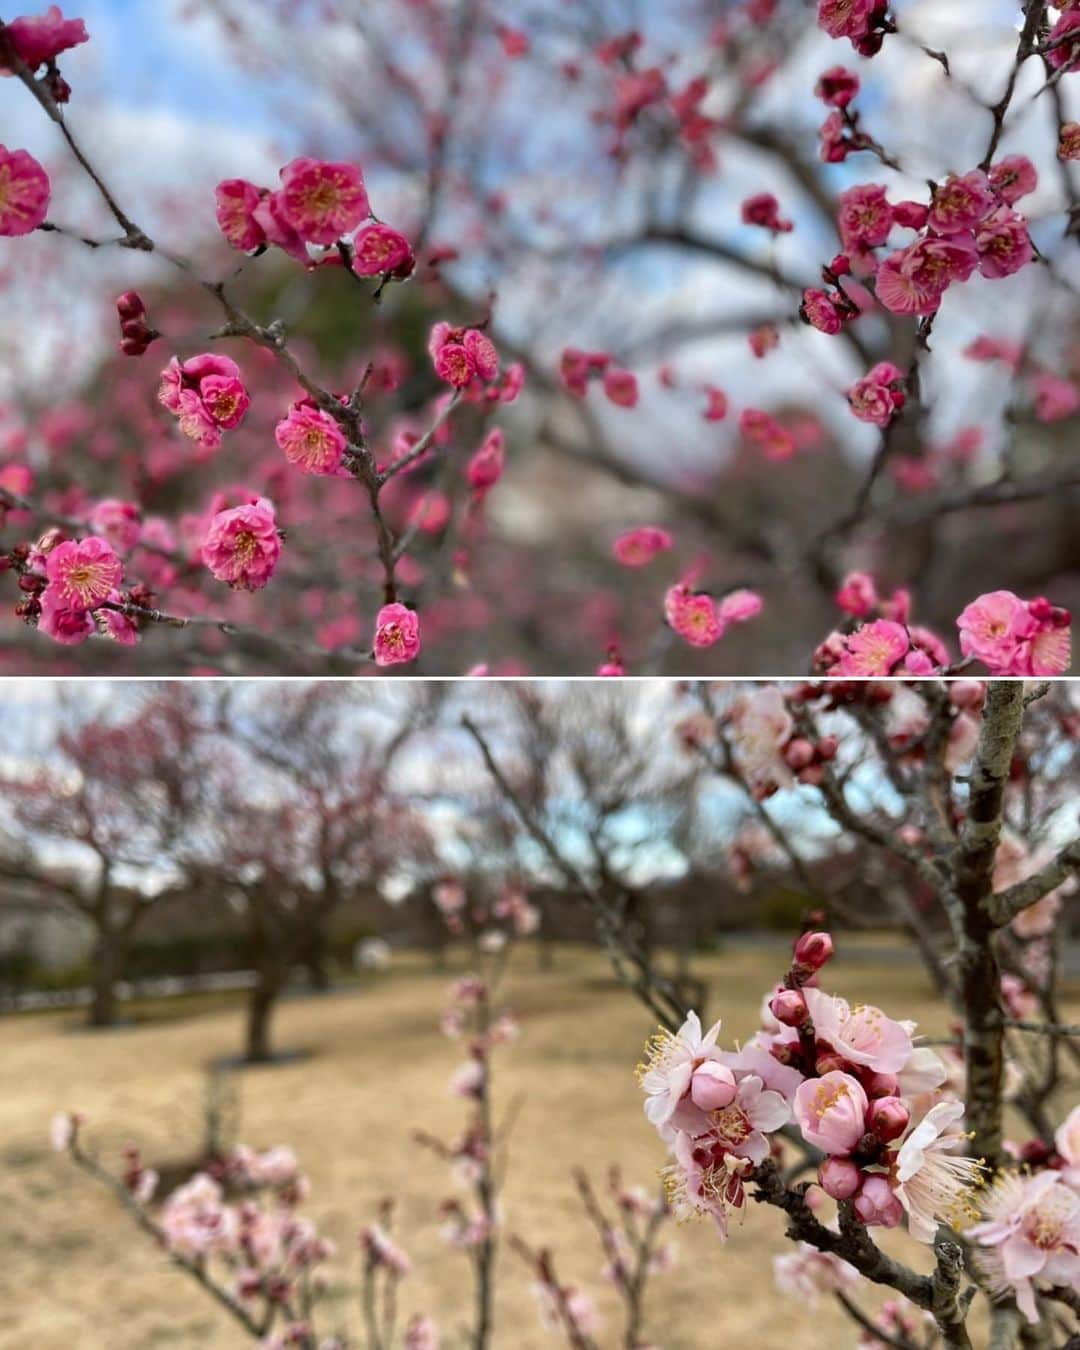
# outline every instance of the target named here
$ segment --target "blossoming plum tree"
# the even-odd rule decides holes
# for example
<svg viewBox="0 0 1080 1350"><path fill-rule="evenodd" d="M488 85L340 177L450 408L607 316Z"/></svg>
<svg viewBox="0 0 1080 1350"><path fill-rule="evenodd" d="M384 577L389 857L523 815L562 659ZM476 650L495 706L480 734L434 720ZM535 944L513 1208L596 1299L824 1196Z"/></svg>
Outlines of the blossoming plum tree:
<svg viewBox="0 0 1080 1350"><path fill-rule="evenodd" d="M130 669L743 669L782 650L781 665L850 675L928 674L977 662L993 675L1045 676L1066 672L1073 598L1058 551L1024 568L993 547L997 531L1052 537L1040 527L1073 499L1077 478L1053 437L1080 409L1071 355L1075 332L1075 9L1046 3L1002 3L993 56L933 45L914 6L740 0L719 20L698 2L666 22L564 14L557 25L519 4L344 4L319 12L274 0L256 12L223 0L188 7L249 70L287 68L319 90L348 150L296 154L271 185L224 176L201 205L215 217L229 268L204 263L194 223L189 250L134 220L68 113L75 71L92 34L56 7L0 26L0 62L53 123L68 155L119 231L109 237L66 219L52 199L53 175L23 147L0 149L0 230L14 259L40 244L61 268L80 247L125 287L116 303L122 365L155 367L158 407L138 371L108 370L108 407L88 399L26 426L17 391L0 447L5 566L17 586L17 618L71 649L93 638L119 641ZM514 477L567 458L650 492L611 491L610 521L591 518L583 548L550 526L535 548L511 523L523 497L549 521L561 516L559 487L544 479L515 488ZM337 307L351 329L345 360L312 351L297 310ZM928 135L875 132L881 103L918 88ZM851 576L870 577L893 600L847 610L837 632L819 641ZM176 281L149 303L124 274L133 253ZM686 453L655 452L657 418L689 447L694 428L725 439ZM557 161L582 188L578 203L538 187ZM703 316L682 305L682 292L710 301L716 277L729 300ZM627 297L655 294L659 273L664 302L631 316ZM552 117L528 118L537 97L562 96ZM970 584L953 559L993 559ZM551 575L541 565L552 549L569 555ZM77 660L106 660L95 640ZM363 77L344 81L337 52Z"/></svg>

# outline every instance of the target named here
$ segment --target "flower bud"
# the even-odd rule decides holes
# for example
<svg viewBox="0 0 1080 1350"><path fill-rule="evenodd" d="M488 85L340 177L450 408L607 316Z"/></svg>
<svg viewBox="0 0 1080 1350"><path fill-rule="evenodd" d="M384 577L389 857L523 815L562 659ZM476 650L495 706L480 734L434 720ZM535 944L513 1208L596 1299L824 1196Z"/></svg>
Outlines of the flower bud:
<svg viewBox="0 0 1080 1350"><path fill-rule="evenodd" d="M880 1174L869 1174L864 1177L860 1191L854 1201L854 1207L857 1217L867 1226L897 1227L903 1215L902 1205L893 1193L885 1176Z"/></svg>
<svg viewBox="0 0 1080 1350"><path fill-rule="evenodd" d="M707 1060L695 1070L691 1079L690 1090L691 1101L702 1111L718 1110L727 1107L735 1098L737 1090L734 1074L728 1067L717 1062Z"/></svg>
<svg viewBox="0 0 1080 1350"><path fill-rule="evenodd" d="M793 955L795 964L805 969L813 971L821 969L833 955L835 950L833 940L827 932L809 932L801 935L794 945Z"/></svg>
<svg viewBox="0 0 1080 1350"><path fill-rule="evenodd" d="M807 1019L807 1009L805 999L800 991L793 989L781 989L770 1000L770 1010L777 1021L786 1026L797 1027L803 1024Z"/></svg>
<svg viewBox="0 0 1080 1350"><path fill-rule="evenodd" d="M875 1072L864 1075L862 1082L868 1096L872 1099L891 1097L896 1096L898 1091L898 1081L895 1075Z"/></svg>
<svg viewBox="0 0 1080 1350"><path fill-rule="evenodd" d="M834 736L830 735L821 737L817 743L816 750L818 758L824 761L831 761L835 756L838 749L838 739Z"/></svg>
<svg viewBox="0 0 1080 1350"><path fill-rule="evenodd" d="M123 321L127 321L144 318L146 313L145 305L138 292L131 290L117 297L116 306L119 318Z"/></svg>
<svg viewBox="0 0 1080 1350"><path fill-rule="evenodd" d="M792 769L801 769L810 764L814 758L814 748L811 742L803 737L796 737L789 741L783 752L785 761Z"/></svg>
<svg viewBox="0 0 1080 1350"><path fill-rule="evenodd" d="M910 1121L910 1111L901 1099L895 1096L886 1096L872 1100L867 1116L867 1124L870 1131L881 1141L887 1143L898 1139L905 1131Z"/></svg>
<svg viewBox="0 0 1080 1350"><path fill-rule="evenodd" d="M850 1198L859 1190L862 1180L862 1173L854 1162L848 1157L832 1156L825 1159L819 1168L818 1177L820 1186L832 1199L841 1200Z"/></svg>

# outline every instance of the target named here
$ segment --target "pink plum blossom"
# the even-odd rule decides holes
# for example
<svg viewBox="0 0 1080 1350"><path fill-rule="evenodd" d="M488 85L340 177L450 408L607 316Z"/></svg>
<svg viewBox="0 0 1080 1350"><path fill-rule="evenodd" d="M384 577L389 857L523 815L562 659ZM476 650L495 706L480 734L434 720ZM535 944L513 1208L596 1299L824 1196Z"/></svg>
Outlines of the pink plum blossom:
<svg viewBox="0 0 1080 1350"><path fill-rule="evenodd" d="M333 476L340 469L347 445L347 439L339 422L310 399L303 399L291 405L286 416L275 428L275 441L291 464L308 474Z"/></svg>
<svg viewBox="0 0 1080 1350"><path fill-rule="evenodd" d="M647 565L659 553L670 549L673 543L672 536L667 531L655 526L642 526L620 535L614 542L613 551L618 562L627 567L641 567Z"/></svg>
<svg viewBox="0 0 1080 1350"><path fill-rule="evenodd" d="M0 143L0 237L18 237L36 230L46 218L51 192L50 182L46 171L27 151L19 149L10 151Z"/></svg>
<svg viewBox="0 0 1080 1350"><path fill-rule="evenodd" d="M796 1091L794 1110L795 1121L807 1142L829 1154L845 1156L853 1152L866 1131L866 1114L869 1103L865 1092L858 1080L840 1071L831 1071L819 1077L805 1080Z"/></svg>
<svg viewBox="0 0 1080 1350"><path fill-rule="evenodd" d="M280 212L289 226L306 242L318 245L330 245L356 228L371 213L360 169L347 163L321 161L307 157L298 157L281 169Z"/></svg>
<svg viewBox="0 0 1080 1350"><path fill-rule="evenodd" d="M972 1214L971 1192L980 1182L983 1168L979 1162L956 1153L956 1149L967 1145L967 1136L959 1127L964 1115L963 1105L955 1102L942 1102L932 1107L903 1140L895 1161L895 1193L907 1213L909 1231L919 1242L932 1243L939 1225L945 1223L956 1227L961 1215Z"/></svg>
<svg viewBox="0 0 1080 1350"><path fill-rule="evenodd" d="M6 34L19 58L33 71L41 65L53 60L64 52L90 40L83 19L65 19L59 6L52 4L42 16L19 16L6 24Z"/></svg>
<svg viewBox="0 0 1080 1350"><path fill-rule="evenodd" d="M419 617L416 612L397 602L382 606L377 616L374 643L375 663L380 666L386 666L411 662L418 656L421 648L419 625Z"/></svg>
<svg viewBox="0 0 1080 1350"><path fill-rule="evenodd" d="M913 1048L910 1033L902 1024L891 1019L878 1008L867 1004L852 1006L845 999L829 995L809 985L803 991L818 1038L825 1041L849 1062L882 1073L897 1074L910 1059Z"/></svg>
<svg viewBox="0 0 1080 1350"><path fill-rule="evenodd" d="M49 553L46 564L46 574L56 603L72 609L88 610L102 603L122 581L123 567L112 546L107 540L96 536L90 536L82 541L68 541L60 544Z"/></svg>
<svg viewBox="0 0 1080 1350"><path fill-rule="evenodd" d="M201 546L202 559L213 575L236 589L256 590L265 586L275 570L282 548L272 503L266 498L258 498L252 502L219 512L213 516Z"/></svg>

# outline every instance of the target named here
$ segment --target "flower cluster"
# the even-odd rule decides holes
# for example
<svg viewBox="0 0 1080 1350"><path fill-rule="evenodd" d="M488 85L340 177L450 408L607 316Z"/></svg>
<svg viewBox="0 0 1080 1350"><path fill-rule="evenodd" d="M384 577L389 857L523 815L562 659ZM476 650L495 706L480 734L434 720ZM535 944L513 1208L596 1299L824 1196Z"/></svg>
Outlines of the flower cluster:
<svg viewBox="0 0 1080 1350"><path fill-rule="evenodd" d="M939 1225L974 1218L972 1195L981 1178L981 1163L955 1152L966 1140L960 1129L963 1106L940 1096L948 1071L936 1052L913 1045L913 1024L895 1021L869 1004L855 1007L817 987L818 974L834 952L829 934L809 931L796 942L789 972L769 999L766 1026L738 1051L718 1049L719 1021L705 1033L693 1012L675 1035L663 1032L650 1043L648 1059L639 1071L647 1116L673 1154L665 1176L677 1215L709 1215L726 1237L730 1212L742 1210L757 1168L782 1148L778 1132L788 1124L797 1128L804 1142L824 1154L817 1173L818 1186L833 1199L852 1202L853 1212L864 1226L897 1227L906 1213L910 1233L919 1241L931 1243Z"/></svg>
<svg viewBox="0 0 1080 1350"><path fill-rule="evenodd" d="M135 356L142 355L160 334L149 325L145 303L137 291L127 291L116 300L116 307L121 329L121 340L118 348L124 355Z"/></svg>
<svg viewBox="0 0 1080 1350"><path fill-rule="evenodd" d="M233 247L245 251L259 250L274 245L305 265L310 260L306 245L329 247L353 232L372 215L360 168L350 164L299 157L280 169L281 187L274 192L238 178L221 181L215 190L217 222L224 236ZM400 268L403 261L394 250L386 250L389 271ZM363 257L370 262L380 251L378 243L364 247Z"/></svg>
<svg viewBox="0 0 1080 1350"><path fill-rule="evenodd" d="M223 430L236 428L241 424L250 404L250 398L241 378L240 367L230 358L212 354L203 354L182 362L174 356L162 374L158 394L160 403L177 417L182 433L206 451L216 450L221 444Z"/></svg>
<svg viewBox="0 0 1080 1350"><path fill-rule="evenodd" d="M710 647L722 637L730 624L738 624L756 617L764 607L761 598L755 591L737 590L717 601L708 593L694 589L693 575L686 577L666 592L664 599L664 613L666 621L672 630L689 644L696 647Z"/></svg>
<svg viewBox="0 0 1080 1350"><path fill-rule="evenodd" d="M123 564L109 540L98 535L64 540L59 530L51 530L32 547L17 548L10 557L19 576L19 586L24 598L17 609L20 616L62 645L78 645L91 636L100 635L130 646L137 641L137 628L124 611Z"/></svg>

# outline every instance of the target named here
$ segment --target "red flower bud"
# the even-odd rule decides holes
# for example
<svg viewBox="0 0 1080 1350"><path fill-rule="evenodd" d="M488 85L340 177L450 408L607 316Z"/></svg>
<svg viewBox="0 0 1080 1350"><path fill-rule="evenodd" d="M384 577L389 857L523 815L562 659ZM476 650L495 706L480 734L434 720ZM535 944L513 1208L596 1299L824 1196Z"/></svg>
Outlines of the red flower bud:
<svg viewBox="0 0 1080 1350"><path fill-rule="evenodd" d="M867 1117L868 1128L881 1141L887 1143L897 1139L904 1133L910 1121L910 1111L899 1097L888 1096L879 1098L871 1102Z"/></svg>
<svg viewBox="0 0 1080 1350"><path fill-rule="evenodd" d="M834 954L835 948L831 935L826 932L815 931L802 934L794 945L793 955L795 964L805 969L813 971L821 969Z"/></svg>

